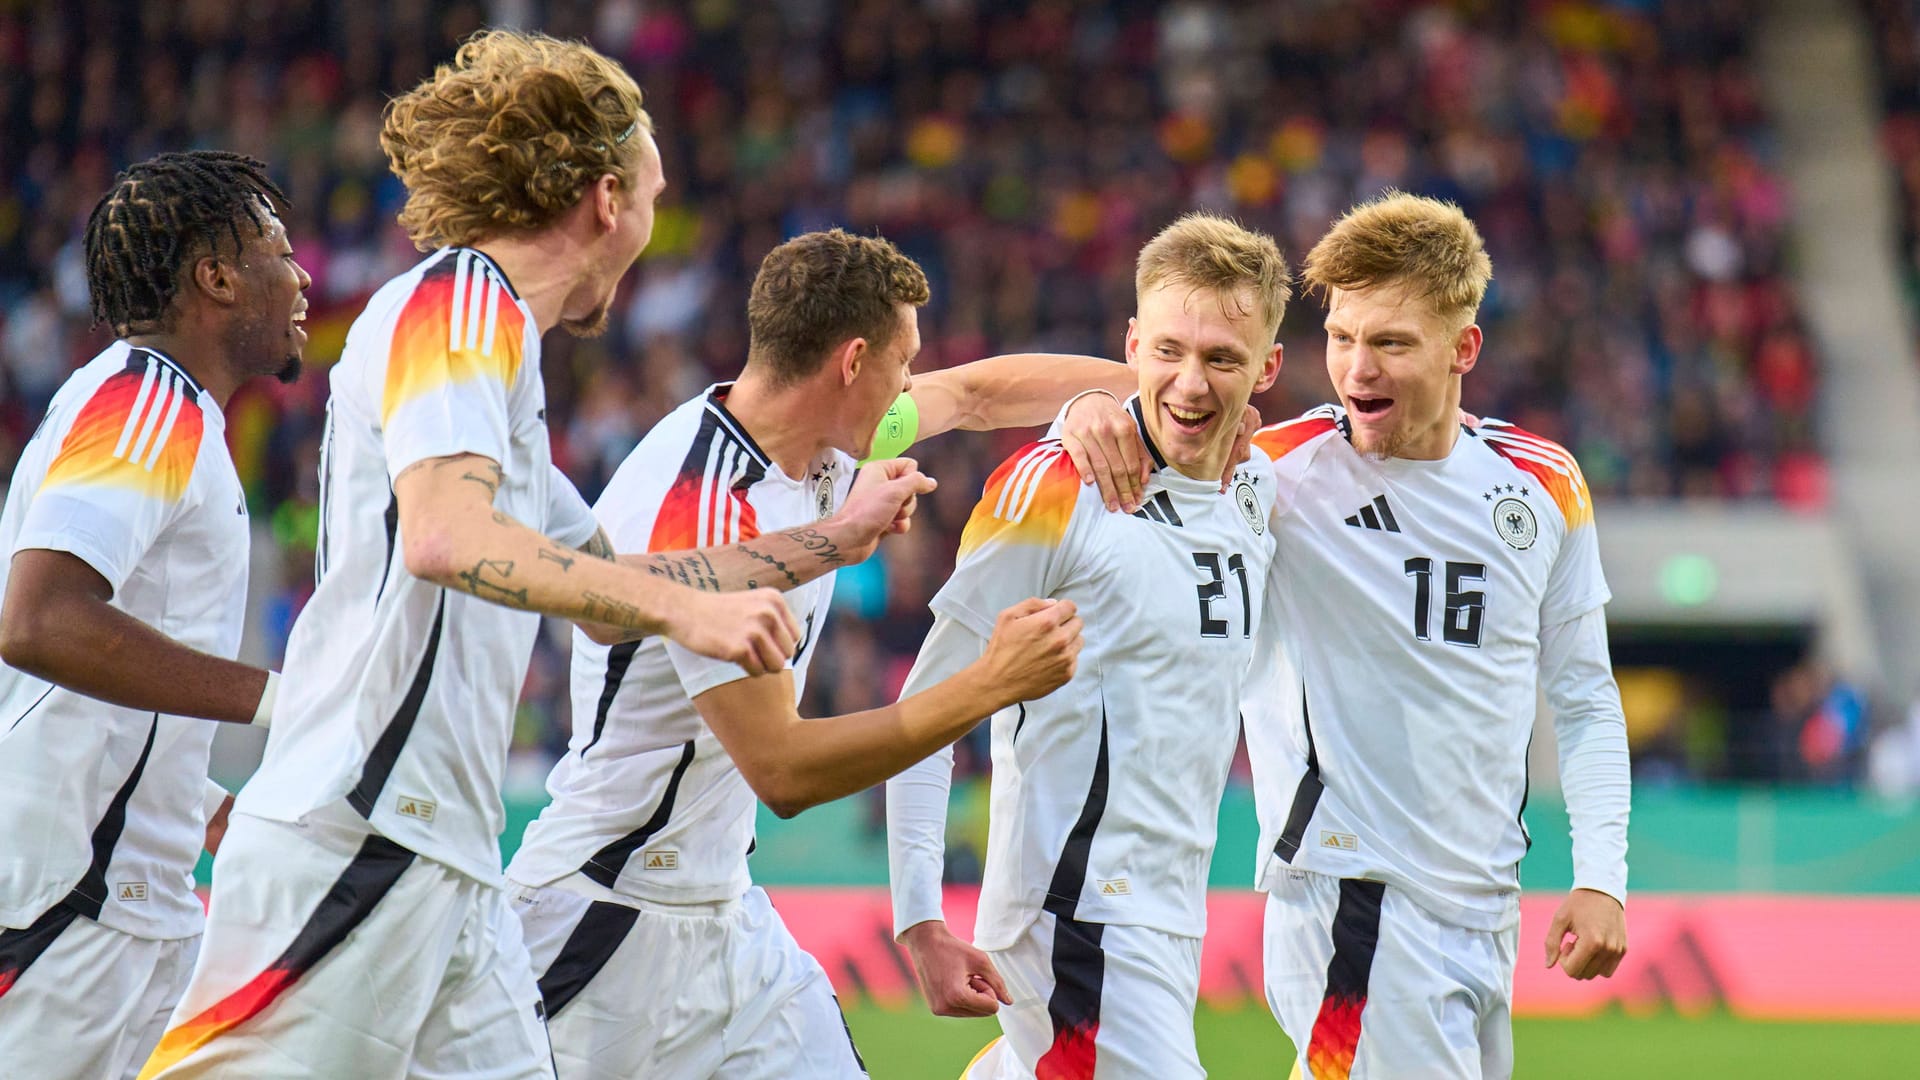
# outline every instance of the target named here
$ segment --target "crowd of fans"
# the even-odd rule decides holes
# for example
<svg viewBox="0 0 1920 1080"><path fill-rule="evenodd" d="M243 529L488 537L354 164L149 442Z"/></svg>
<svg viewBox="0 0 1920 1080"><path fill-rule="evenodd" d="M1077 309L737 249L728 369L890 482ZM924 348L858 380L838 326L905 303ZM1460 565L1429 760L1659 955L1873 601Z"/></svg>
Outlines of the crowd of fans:
<svg viewBox="0 0 1920 1080"><path fill-rule="evenodd" d="M1346 2L863 0L859 3L588 0L336 4L318 0L75 2L0 8L0 477L65 374L104 343L89 326L77 240L87 212L118 166L165 149L220 146L265 158L296 204L288 223L298 256L314 277L310 376L298 386L255 385L234 400L228 431L257 520L272 523L286 571L269 608L269 636L280 642L309 582L326 365L368 291L418 258L392 222L403 197L376 140L384 96L414 83L481 24L521 25L588 39L626 64L648 94L669 181L651 247L622 291L612 332L594 342L549 337L545 365L555 457L591 498L649 424L745 358L744 293L760 257L787 235L832 224L886 235L926 266L935 294L922 316L924 370L1014 349L1117 354L1132 301L1132 255L1153 231L1190 207L1216 208L1275 235L1296 262L1342 209L1389 187L1455 199L1484 230L1496 273L1481 319L1489 343L1465 402L1569 445L1599 495L1755 498L1817 506L1826 482L1811 426L1818 367L1781 270L1785 204L1747 51L1748 5L1736 2ZM814 666L808 707L839 711L879 705L895 693L928 622L927 609L985 473L1027 435L948 436L921 455L943 490L922 504L920 527L841 580L842 612ZM1317 302L1299 300L1281 330L1290 361L1261 408L1275 419L1327 399ZM544 642L528 680L521 744L553 754L567 739L565 633Z"/></svg>

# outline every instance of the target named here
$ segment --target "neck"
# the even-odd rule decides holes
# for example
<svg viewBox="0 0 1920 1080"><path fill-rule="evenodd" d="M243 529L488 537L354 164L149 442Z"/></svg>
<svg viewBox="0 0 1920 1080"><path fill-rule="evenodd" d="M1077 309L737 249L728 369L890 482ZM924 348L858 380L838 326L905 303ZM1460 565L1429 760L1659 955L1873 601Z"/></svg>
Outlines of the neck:
<svg viewBox="0 0 1920 1080"><path fill-rule="evenodd" d="M539 332L543 335L560 323L567 300L580 284L582 276L583 252L561 228L548 228L533 232L498 236L469 245L484 254L498 266L532 314Z"/></svg>
<svg viewBox="0 0 1920 1080"><path fill-rule="evenodd" d="M750 366L735 382L725 401L726 407L759 446L789 478L801 478L815 458L834 443L825 435L836 426L821 420L835 416L834 406L815 390L818 380L810 379L791 386L777 385Z"/></svg>
<svg viewBox="0 0 1920 1080"><path fill-rule="evenodd" d="M203 387L223 410L244 379L218 346L209 347L206 343L219 340L215 335L182 328L174 331L128 335L125 340L134 347L151 349L163 353L177 363Z"/></svg>
<svg viewBox="0 0 1920 1080"><path fill-rule="evenodd" d="M1440 460L1449 456L1460 434L1459 405L1461 394L1460 378L1456 375L1451 381L1443 403L1443 410L1439 419L1415 433L1404 446L1392 453L1394 457L1412 460Z"/></svg>

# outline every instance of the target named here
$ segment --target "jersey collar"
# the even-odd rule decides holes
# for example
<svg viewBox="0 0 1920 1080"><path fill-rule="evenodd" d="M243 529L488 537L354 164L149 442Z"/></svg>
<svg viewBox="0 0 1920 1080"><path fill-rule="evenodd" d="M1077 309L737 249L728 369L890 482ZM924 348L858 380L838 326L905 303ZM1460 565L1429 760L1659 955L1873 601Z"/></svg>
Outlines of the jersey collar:
<svg viewBox="0 0 1920 1080"><path fill-rule="evenodd" d="M129 369L144 369L147 358L151 358L170 370L188 386L196 397L206 391L201 383L191 375L180 362L158 349L148 346L129 346L130 350L128 364Z"/></svg>
<svg viewBox="0 0 1920 1080"><path fill-rule="evenodd" d="M730 381L715 384L708 389L706 397L706 409L730 434L736 438L763 470L775 467L770 458L758 445L746 428L726 407L725 400L735 384Z"/></svg>
<svg viewBox="0 0 1920 1080"><path fill-rule="evenodd" d="M1154 442L1145 423L1141 404L1137 393L1127 398L1126 407L1135 421L1141 439L1153 462L1155 471L1167 469L1167 463Z"/></svg>

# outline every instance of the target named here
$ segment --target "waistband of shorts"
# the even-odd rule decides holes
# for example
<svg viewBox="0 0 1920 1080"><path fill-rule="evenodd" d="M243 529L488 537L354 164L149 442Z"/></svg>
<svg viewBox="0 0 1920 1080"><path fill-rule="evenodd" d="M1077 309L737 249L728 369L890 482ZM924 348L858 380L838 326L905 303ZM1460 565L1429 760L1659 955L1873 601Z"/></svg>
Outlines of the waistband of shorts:
<svg viewBox="0 0 1920 1080"><path fill-rule="evenodd" d="M531 886L509 878L505 886L512 899L525 902L537 901L540 893L550 890L567 893L590 901L616 904L639 911L671 916L709 918L730 916L741 911L747 900L745 896L713 901L674 903L639 898L617 892L577 872L542 886Z"/></svg>

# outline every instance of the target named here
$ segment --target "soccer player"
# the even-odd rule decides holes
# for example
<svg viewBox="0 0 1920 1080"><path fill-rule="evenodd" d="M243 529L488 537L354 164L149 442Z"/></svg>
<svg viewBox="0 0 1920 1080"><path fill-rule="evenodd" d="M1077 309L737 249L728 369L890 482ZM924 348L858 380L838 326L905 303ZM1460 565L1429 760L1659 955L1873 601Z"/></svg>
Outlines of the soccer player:
<svg viewBox="0 0 1920 1080"><path fill-rule="evenodd" d="M684 555L613 562L588 506L551 464L540 369L540 333L554 327L589 335L604 325L617 282L647 242L664 177L638 88L620 67L583 45L501 30L478 35L420 86L390 102L382 142L409 195L400 219L430 256L377 292L353 327L332 381L324 454L316 591L292 631L275 729L262 766L239 798L217 864L205 943L189 987L141 1076L552 1077L537 988L500 876L501 786L514 708L542 613L594 624L600 634L661 633L689 649L761 671L785 664L799 631L777 591L733 591L774 561L811 575L825 570L817 542L773 535L697 558L712 571L683 587ZM865 499L819 532L857 558L897 519L924 476L877 476Z"/></svg>
<svg viewBox="0 0 1920 1080"><path fill-rule="evenodd" d="M992 627L988 614L1015 596L1040 595L1075 602L1087 620L1086 645L1076 678L1059 692L993 716L991 823L973 946L947 930L941 904L944 828L953 757L947 751L888 782L888 825L895 924L934 1011L962 1016L997 1012L1004 1034L966 1072L967 1077L1202 1077L1193 1031L1206 892L1218 808L1237 741L1241 687L1254 647L1272 541L1267 528L1273 485L1257 452L1222 493L1218 479L1249 397L1273 383L1282 357L1274 338L1289 294L1285 263L1272 240L1217 217L1190 214L1142 248L1136 272L1137 310L1125 340L1139 393L1125 405L1154 465L1135 514L1106 514L1098 489L1080 484L1059 442L1037 442L1009 459L991 478L966 528L954 574L931 603L937 618L905 687L910 694L978 658Z"/></svg>
<svg viewBox="0 0 1920 1080"><path fill-rule="evenodd" d="M273 700L270 673L235 662L243 627L250 526L243 494L225 443L223 408L238 387L256 376L298 377L309 278L295 260L276 211L287 204L258 161L231 153L202 151L154 157L122 171L89 218L83 244L93 311L118 339L68 379L19 460L0 523L8 560L0 569L0 1001L0 1073L83 1080L129 1077L146 1058L187 981L204 920L191 875L201 848L216 849L228 798L207 776L214 720L265 723Z"/></svg>
<svg viewBox="0 0 1920 1080"><path fill-rule="evenodd" d="M559 1075L565 1080L592 1077L857 1077L865 1075L822 967L798 946L748 872L757 797L783 817L869 787L957 738L994 710L1049 693L1069 678L1080 637L1073 605L1015 597L987 624L992 643L949 679L883 709L803 720L796 705L828 619L832 574L807 583L782 580L804 636L786 671L757 675L655 639L607 647L574 637L574 739L548 781L553 800L530 827L508 870L545 1000ZM877 425L890 451L963 423L975 429L1043 422L1074 389L1101 375L1098 361L1007 356L913 380L908 369L920 347L916 309L930 298L922 269L888 242L835 230L797 236L766 255L750 292L748 360L737 381L710 388L665 417L619 467L596 508L617 549L668 550L787 529L807 535L845 499L858 457L874 450Z"/></svg>
<svg viewBox="0 0 1920 1080"><path fill-rule="evenodd" d="M1267 894L1265 980L1270 1005L1297 1048L1299 1069L1308 1077L1507 1077L1512 1071L1510 1000L1518 933L1519 863L1525 851L1526 760L1539 686L1553 710L1573 842L1574 887L1547 927L1544 962L1579 980L1612 974L1623 955L1629 773L1624 721L1608 658L1603 607L1610 596L1598 560L1591 499L1577 463L1563 447L1498 420L1459 423L1462 378L1478 363L1483 336L1474 319L1492 270L1475 226L1452 204L1394 193L1350 210L1308 255L1304 280L1327 297L1327 368L1339 401L1260 432L1255 443L1274 461L1276 557L1259 657L1244 709L1263 835L1258 882ZM1069 429L1104 405L1096 395L1074 409Z"/></svg>

